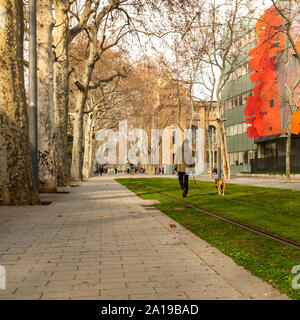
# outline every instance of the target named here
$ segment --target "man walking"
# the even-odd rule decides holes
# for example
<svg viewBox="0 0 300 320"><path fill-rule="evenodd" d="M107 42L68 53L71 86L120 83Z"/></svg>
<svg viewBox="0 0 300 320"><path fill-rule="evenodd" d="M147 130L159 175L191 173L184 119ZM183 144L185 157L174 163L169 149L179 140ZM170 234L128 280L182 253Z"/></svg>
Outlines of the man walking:
<svg viewBox="0 0 300 320"><path fill-rule="evenodd" d="M192 151L189 145L189 140L185 138L184 143L184 144L179 147L178 147L177 151L175 155L174 167L178 174L179 183L181 188L183 192L182 194L184 198L187 196L188 192L188 188L189 174L190 168L192 168L194 162L192 158ZM180 153L182 157L180 160Z"/></svg>

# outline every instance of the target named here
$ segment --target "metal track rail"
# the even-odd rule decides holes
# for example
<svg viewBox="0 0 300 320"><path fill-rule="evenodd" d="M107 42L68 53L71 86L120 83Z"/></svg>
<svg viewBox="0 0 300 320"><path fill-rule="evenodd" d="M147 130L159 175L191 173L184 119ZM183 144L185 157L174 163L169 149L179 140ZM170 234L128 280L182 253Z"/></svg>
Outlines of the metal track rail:
<svg viewBox="0 0 300 320"><path fill-rule="evenodd" d="M176 202L184 205L187 207L191 208L219 219L247 230L260 235L264 236L273 240L300 250L300 244L297 243L293 241L286 239L280 237L259 229L255 227L236 221L230 218L228 218L216 213L191 204L173 197L149 188L148 188L141 185L140 186L153 193L157 193L163 197Z"/></svg>

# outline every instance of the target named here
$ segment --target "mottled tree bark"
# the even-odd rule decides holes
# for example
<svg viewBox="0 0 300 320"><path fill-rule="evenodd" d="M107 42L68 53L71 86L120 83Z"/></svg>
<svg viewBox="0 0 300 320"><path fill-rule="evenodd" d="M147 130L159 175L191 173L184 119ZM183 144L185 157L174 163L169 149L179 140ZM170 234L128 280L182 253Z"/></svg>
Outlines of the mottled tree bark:
<svg viewBox="0 0 300 320"><path fill-rule="evenodd" d="M223 111L221 101L221 91L222 83L225 71L224 72L225 68L224 67L221 71L217 85L216 91L217 103L216 108L217 128L220 135L221 149L221 157L223 165L223 169L224 177L227 181L231 179L231 175L229 162L228 157L227 147L223 117Z"/></svg>
<svg viewBox="0 0 300 320"><path fill-rule="evenodd" d="M221 153L223 162L224 178L230 180L231 178L230 166L229 163L228 158L227 145L225 133L224 122L222 121L220 122L219 123L220 127L221 143Z"/></svg>
<svg viewBox="0 0 300 320"><path fill-rule="evenodd" d="M89 154L89 169L88 173L89 177L93 176L94 173L96 168L95 169L96 165L95 148L95 141L93 135L93 130L92 128L91 133L90 147Z"/></svg>
<svg viewBox="0 0 300 320"><path fill-rule="evenodd" d="M55 22L52 15L52 0L39 0L37 3L37 73L38 89L38 159L39 181L39 192L44 193L51 193L57 191L56 178L56 170L54 157L55 147L54 136L55 138L54 118L53 114L54 110L53 87L53 69L54 59L52 49L52 31Z"/></svg>
<svg viewBox="0 0 300 320"><path fill-rule="evenodd" d="M71 179L76 182L81 181L83 177L82 176L83 149L83 119L84 109L88 95L88 91L91 80L92 73L96 62L98 58L97 45L97 34L98 28L92 31L94 32L90 32L90 36L89 47L90 45L89 55L85 63L85 67L84 73L82 79L82 83L77 93L76 102L76 106L74 115L73 132L74 137L73 138L72 160L71 171Z"/></svg>
<svg viewBox="0 0 300 320"><path fill-rule="evenodd" d="M291 146L291 138L292 120L292 109L290 106L290 111L288 123L288 133L286 143L286 182L289 183L291 182L291 164L290 160Z"/></svg>
<svg viewBox="0 0 300 320"><path fill-rule="evenodd" d="M54 5L56 21L55 30L53 38L53 44L55 52L54 73L54 113L56 132L55 139L56 147L55 154L57 181L57 186L62 187L69 186L70 180L69 171L69 162L65 160L68 159L68 140L67 135L68 113L69 91L68 51L68 42L69 20L68 16L69 2L68 0L54 0Z"/></svg>
<svg viewBox="0 0 300 320"><path fill-rule="evenodd" d="M210 172L210 176L211 180L213 178L212 167L213 167L212 160L212 138L211 133L209 129L209 114L210 108L205 107L205 127L207 138L208 148L209 156L208 167L208 171ZM206 155L205 156L206 158Z"/></svg>
<svg viewBox="0 0 300 320"><path fill-rule="evenodd" d="M2 204L13 205L21 205L38 204L39 200L34 181L28 129L28 112L25 93L24 82L23 55L23 1L19 0L0 0L0 5L5 9L5 23L4 28L0 29L0 103L0 199Z"/></svg>
<svg viewBox="0 0 300 320"><path fill-rule="evenodd" d="M86 122L85 139L84 153L83 162L83 170L82 170L84 179L85 178L89 178L91 173L91 171L90 169L92 165L91 161L92 141L92 131L93 119L93 115L92 113L88 115L87 124Z"/></svg>
<svg viewBox="0 0 300 320"><path fill-rule="evenodd" d="M76 109L74 114L73 131L73 141L72 156L71 173L71 177L72 181L78 182L82 180L82 176L83 140L83 113L85 104L87 97L87 93L79 91L77 95L76 105Z"/></svg>

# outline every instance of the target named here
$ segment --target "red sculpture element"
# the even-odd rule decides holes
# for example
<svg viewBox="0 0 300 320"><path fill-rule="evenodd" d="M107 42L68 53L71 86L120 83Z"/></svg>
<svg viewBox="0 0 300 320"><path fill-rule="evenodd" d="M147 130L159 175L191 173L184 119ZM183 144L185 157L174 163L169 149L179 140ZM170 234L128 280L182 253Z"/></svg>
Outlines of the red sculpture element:
<svg viewBox="0 0 300 320"><path fill-rule="evenodd" d="M277 82L276 60L277 52L284 50L284 38L282 32L277 31L277 27L282 25L282 19L278 14L275 8L268 8L258 20L256 26L257 38L258 42L255 48L251 49L248 54L253 57L249 62L249 68L255 72L250 77L251 81L256 84L253 90L253 95L247 99L247 105L244 110L244 114L250 118L246 118L246 123L253 124L247 128L247 134L249 138L258 138L267 135L281 133L281 129L279 103L278 87Z"/></svg>

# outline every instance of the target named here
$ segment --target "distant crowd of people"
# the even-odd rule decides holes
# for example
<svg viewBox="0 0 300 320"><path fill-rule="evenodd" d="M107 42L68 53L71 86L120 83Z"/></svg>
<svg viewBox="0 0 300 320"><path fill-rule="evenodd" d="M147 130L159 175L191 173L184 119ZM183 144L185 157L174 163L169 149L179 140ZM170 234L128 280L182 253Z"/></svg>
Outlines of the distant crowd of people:
<svg viewBox="0 0 300 320"><path fill-rule="evenodd" d="M108 168L104 166L100 166L95 172L95 174L99 174L101 176L104 174L117 174L122 173L122 174L126 173L128 174L133 173L138 174L143 174L145 173L145 169L141 168L136 168L138 167L132 168L126 168L123 170L116 168L118 167L112 168Z"/></svg>
<svg viewBox="0 0 300 320"><path fill-rule="evenodd" d="M128 167L123 170L118 169L117 167L113 168L108 168L104 166L100 166L95 172L95 174L99 174L101 176L104 174L129 174L133 173L136 174L143 174L145 173L145 169L136 167L130 168ZM163 175L165 174L164 169L164 167L160 168L157 168L157 166L154 170L154 174L157 175ZM215 167L211 169L211 173L213 174L217 174L217 167L216 169Z"/></svg>
<svg viewBox="0 0 300 320"><path fill-rule="evenodd" d="M155 174L157 175L158 174L162 174L163 176L164 172L164 167L162 168L155 168Z"/></svg>
<svg viewBox="0 0 300 320"><path fill-rule="evenodd" d="M118 167L112 168L108 168L105 166L100 166L95 172L95 174L99 174L101 176L104 174L120 174L118 173L126 174L124 173L129 174L133 173L136 174L143 174L145 173L145 169L136 167L130 168L128 167L123 170L116 168ZM155 174L164 174L164 168L155 168Z"/></svg>

